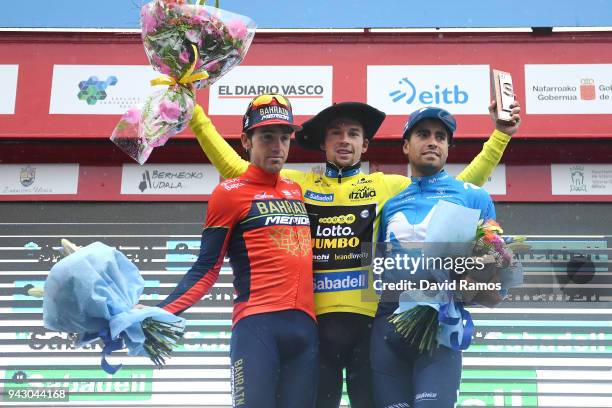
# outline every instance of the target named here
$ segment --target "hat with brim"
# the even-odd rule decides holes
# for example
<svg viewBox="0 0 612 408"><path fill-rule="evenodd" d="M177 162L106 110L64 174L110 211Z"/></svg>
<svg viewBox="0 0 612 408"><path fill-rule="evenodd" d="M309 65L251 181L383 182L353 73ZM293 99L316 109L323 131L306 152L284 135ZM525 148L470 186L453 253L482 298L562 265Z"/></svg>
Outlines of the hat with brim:
<svg viewBox="0 0 612 408"><path fill-rule="evenodd" d="M323 110L309 120L302 124L302 130L296 132L296 140L301 147L312 150L321 150L320 146L325 137L327 126L334 120L340 118L347 118L352 119L360 123L364 130L364 135L369 141L373 138L384 120L386 115L385 113L367 104L356 102L341 102L333 105Z"/></svg>
<svg viewBox="0 0 612 408"><path fill-rule="evenodd" d="M412 113L410 115L405 125L402 137L405 139L409 137L412 130L420 121L427 119L432 119L440 121L447 130L449 134L449 144L451 143L454 132L456 131L457 125L456 121L452 114L442 108L432 107L423 107Z"/></svg>
<svg viewBox="0 0 612 408"><path fill-rule="evenodd" d="M292 124L282 120L269 120L267 121L263 121L251 126L250 126L248 130L251 130L260 127L270 125L278 125L291 127L293 131L299 131L303 128L299 125Z"/></svg>

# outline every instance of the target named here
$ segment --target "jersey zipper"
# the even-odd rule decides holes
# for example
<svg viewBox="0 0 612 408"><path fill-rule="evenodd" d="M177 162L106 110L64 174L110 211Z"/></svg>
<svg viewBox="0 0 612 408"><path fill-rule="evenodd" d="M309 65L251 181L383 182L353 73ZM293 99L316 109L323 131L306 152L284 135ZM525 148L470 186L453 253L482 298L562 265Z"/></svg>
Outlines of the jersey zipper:
<svg viewBox="0 0 612 408"><path fill-rule="evenodd" d="M292 303L294 307L297 307L297 300L299 297L299 292L301 277L301 271L297 267L298 271L297 278L295 282L294 298ZM300 238L298 232L298 226L293 219L291 226L292 231L295 236L295 240L297 244L298 248L301 254L302 247L302 243L300 242ZM282 193L277 190L275 185L275 191L282 197L284 197ZM283 198L284 201L288 203L289 199Z"/></svg>
<svg viewBox="0 0 612 408"><path fill-rule="evenodd" d="M297 307L297 300L299 297L299 293L301 278L301 273L300 268L297 268L298 270L297 278L295 282L296 285L294 301L293 302L294 307ZM298 228L294 219L293 223L292 228L293 226L293 232L295 233L296 241L301 255L302 252L302 243L301 243L297 228Z"/></svg>
<svg viewBox="0 0 612 408"><path fill-rule="evenodd" d="M419 209L416 203L421 202L422 200L423 193L421 182L423 180L418 180L416 184L417 187L418 201L415 201L415 208L417 212ZM413 238L416 236L416 225L412 225L412 234L411 234Z"/></svg>

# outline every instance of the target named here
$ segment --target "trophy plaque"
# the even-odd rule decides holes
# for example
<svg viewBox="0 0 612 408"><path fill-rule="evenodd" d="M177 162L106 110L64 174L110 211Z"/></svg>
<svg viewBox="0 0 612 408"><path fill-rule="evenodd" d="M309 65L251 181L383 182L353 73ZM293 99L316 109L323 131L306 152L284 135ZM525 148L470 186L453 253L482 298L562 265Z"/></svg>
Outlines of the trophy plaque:
<svg viewBox="0 0 612 408"><path fill-rule="evenodd" d="M512 117L511 109L510 105L515 101L512 80L511 74L510 73L493 69L491 72L492 86L495 98L497 104L495 113L497 121L503 122L509 124L514 124Z"/></svg>

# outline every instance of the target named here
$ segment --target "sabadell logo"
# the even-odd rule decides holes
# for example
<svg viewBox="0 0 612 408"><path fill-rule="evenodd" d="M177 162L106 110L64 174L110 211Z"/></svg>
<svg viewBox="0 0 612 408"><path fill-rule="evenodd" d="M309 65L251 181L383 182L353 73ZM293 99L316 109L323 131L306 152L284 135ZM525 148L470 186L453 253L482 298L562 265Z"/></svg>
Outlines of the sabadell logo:
<svg viewBox="0 0 612 408"><path fill-rule="evenodd" d="M455 85L443 86L439 84L435 84L433 88L418 88L409 78L405 77L398 82L399 87L390 92L389 96L394 103L403 102L409 105L414 103L428 105L461 104L465 104L469 101L469 96L468 92L460 89L459 85Z"/></svg>

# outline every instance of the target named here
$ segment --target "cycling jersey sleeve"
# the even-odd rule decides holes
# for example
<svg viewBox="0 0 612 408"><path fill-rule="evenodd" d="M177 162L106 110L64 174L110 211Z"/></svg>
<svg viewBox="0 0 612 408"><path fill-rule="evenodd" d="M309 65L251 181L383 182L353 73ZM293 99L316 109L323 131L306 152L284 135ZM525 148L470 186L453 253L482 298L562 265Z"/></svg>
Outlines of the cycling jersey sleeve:
<svg viewBox="0 0 612 408"><path fill-rule="evenodd" d="M482 150L460 174L456 178L460 180L469 182L478 186L483 186L499 162L511 137L495 129L490 137L484 145Z"/></svg>
<svg viewBox="0 0 612 408"><path fill-rule="evenodd" d="M205 225L202 234L199 256L194 264L184 276L173 291L168 295L164 301L157 305L171 313L178 315L196 303L207 293L217 280L227 248L233 226L237 221L239 212L236 206L228 205L230 198L224 189L217 187L209 201Z"/></svg>
<svg viewBox="0 0 612 408"><path fill-rule="evenodd" d="M487 193L488 200L485 205L483 209L482 208L481 216L485 221L488 220L495 220L496 218L496 213L495 209L494 204L490 196L489 197Z"/></svg>
<svg viewBox="0 0 612 408"><path fill-rule="evenodd" d="M249 162L241 158L219 133L210 119L205 113L203 109L200 105L196 105L192 118L190 122L190 127L196 136L200 146L208 158L219 172L223 178L234 178L240 176L246 172ZM281 171L281 175L294 181L300 184L304 177L304 173L296 170L285 169Z"/></svg>
<svg viewBox="0 0 612 408"><path fill-rule="evenodd" d="M411 182L409 178L405 176L394 174L385 174L383 178L384 182L388 188L389 194L389 198L390 198L396 195L400 192L404 190Z"/></svg>
<svg viewBox="0 0 612 408"><path fill-rule="evenodd" d="M219 133L200 105L196 105L192 118L190 122L190 127L194 133L202 149L211 162L219 172L223 178L234 178L243 174L247 169L249 163L238 155Z"/></svg>

